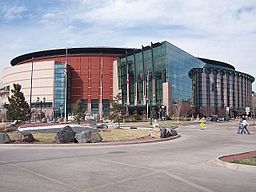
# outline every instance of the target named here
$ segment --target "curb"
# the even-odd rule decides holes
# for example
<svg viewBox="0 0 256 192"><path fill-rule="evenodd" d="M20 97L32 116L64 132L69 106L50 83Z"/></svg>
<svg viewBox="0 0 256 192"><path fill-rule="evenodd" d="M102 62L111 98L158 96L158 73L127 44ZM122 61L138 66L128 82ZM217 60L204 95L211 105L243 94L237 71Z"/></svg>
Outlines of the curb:
<svg viewBox="0 0 256 192"><path fill-rule="evenodd" d="M156 139L142 140L137 140L114 142L110 142L92 143L78 143L60 144L55 143L53 144L28 144L30 143L24 144L0 144L0 147L6 146L6 147L10 146L11 147L78 147L103 146L108 146L123 145L142 144L147 143L151 143L162 142L176 139L182 136L178 135L180 134L177 135L172 137Z"/></svg>
<svg viewBox="0 0 256 192"><path fill-rule="evenodd" d="M231 163L220 160L219 158L222 158L220 157L212 161L209 161L209 163L212 163L220 167L224 167L230 169L238 171L256 171L256 166L245 165L241 164Z"/></svg>

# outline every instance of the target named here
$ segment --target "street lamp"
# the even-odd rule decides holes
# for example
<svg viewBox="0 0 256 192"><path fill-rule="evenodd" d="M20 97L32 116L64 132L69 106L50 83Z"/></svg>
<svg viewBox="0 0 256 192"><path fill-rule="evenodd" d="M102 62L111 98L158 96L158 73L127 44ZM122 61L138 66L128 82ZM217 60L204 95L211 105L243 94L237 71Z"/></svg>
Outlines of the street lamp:
<svg viewBox="0 0 256 192"><path fill-rule="evenodd" d="M40 121L42 121L42 107L44 103L44 107L45 107L45 103L46 99L47 98L43 97L43 102L41 99L41 102L39 97L37 97L37 102L35 103L40 103Z"/></svg>

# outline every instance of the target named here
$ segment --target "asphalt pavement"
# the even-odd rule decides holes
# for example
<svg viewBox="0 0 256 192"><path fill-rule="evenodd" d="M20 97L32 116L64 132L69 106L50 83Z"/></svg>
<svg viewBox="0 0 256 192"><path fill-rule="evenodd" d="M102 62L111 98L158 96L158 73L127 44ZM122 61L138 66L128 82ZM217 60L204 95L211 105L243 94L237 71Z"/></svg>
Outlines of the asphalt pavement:
<svg viewBox="0 0 256 192"><path fill-rule="evenodd" d="M235 121L227 123L206 123L203 131L198 124L179 126L177 130L181 137L174 140L162 142L125 145L102 145L78 144L58 145L8 144L0 145L0 191L7 192L35 192L57 192L55 191L66 192L76 191L89 192L108 191L115 192L173 192L177 191L194 192L202 191L209 192L238 192L242 191L247 192L256 192L256 168L249 166L233 166L229 164L219 162L218 157L225 155L249 151L256 150L256 134L246 135L237 135L236 130L237 126Z"/></svg>

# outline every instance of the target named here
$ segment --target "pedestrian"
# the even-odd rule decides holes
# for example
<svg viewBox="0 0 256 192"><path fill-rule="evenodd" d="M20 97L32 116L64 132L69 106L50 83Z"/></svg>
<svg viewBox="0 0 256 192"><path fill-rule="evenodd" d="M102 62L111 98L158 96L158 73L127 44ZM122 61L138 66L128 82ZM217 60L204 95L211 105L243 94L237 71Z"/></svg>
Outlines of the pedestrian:
<svg viewBox="0 0 256 192"><path fill-rule="evenodd" d="M237 135L238 134L242 134L243 126L242 124L243 120L241 117L238 123Z"/></svg>
<svg viewBox="0 0 256 192"><path fill-rule="evenodd" d="M247 128L248 125L249 127L249 123L247 122L245 117L243 117L242 125L242 129L241 134L246 133L247 132L250 136L250 133L248 129Z"/></svg>

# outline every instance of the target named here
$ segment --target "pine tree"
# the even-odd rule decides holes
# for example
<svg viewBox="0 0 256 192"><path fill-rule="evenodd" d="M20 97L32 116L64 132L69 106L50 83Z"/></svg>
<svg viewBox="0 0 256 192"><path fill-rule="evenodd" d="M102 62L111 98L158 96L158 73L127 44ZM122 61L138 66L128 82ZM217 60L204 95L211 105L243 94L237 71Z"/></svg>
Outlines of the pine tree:
<svg viewBox="0 0 256 192"><path fill-rule="evenodd" d="M75 122L76 120L78 124L80 123L81 119L82 117L83 119L84 111L81 99L80 99L76 102L75 107L74 114L75 118Z"/></svg>
<svg viewBox="0 0 256 192"><path fill-rule="evenodd" d="M125 108L122 104L121 102L122 100L122 96L120 92L114 99L112 103L111 114L110 112L109 118L112 120L114 120L118 122L118 126L120 129L120 125L121 119L122 121L125 115Z"/></svg>
<svg viewBox="0 0 256 192"><path fill-rule="evenodd" d="M24 121L28 119L30 113L30 109L28 104L25 100L24 94L21 91L21 85L17 84L13 84L13 88L14 87L11 91L12 93L11 97L8 97L9 104L5 104L5 108L7 109L6 115L8 120L22 120Z"/></svg>

